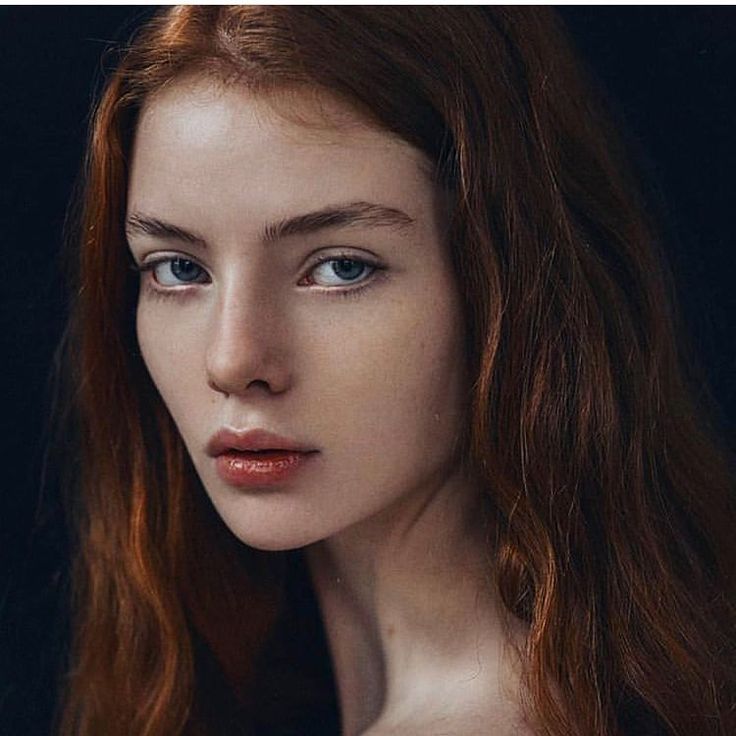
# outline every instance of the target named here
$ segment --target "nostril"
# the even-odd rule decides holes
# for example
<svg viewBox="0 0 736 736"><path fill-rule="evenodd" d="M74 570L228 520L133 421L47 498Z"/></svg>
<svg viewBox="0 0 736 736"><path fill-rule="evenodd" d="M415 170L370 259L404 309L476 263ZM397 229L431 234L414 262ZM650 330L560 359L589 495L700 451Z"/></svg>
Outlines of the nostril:
<svg viewBox="0 0 736 736"><path fill-rule="evenodd" d="M254 379L248 384L248 388L253 387L259 387L267 390L271 390L269 385L267 381L260 379Z"/></svg>
<svg viewBox="0 0 736 736"><path fill-rule="evenodd" d="M272 352L266 353L255 349L219 350L215 346L206 354L206 364L207 384L213 391L228 395L240 395L246 392L276 394L281 393L289 387L291 380L290 370L286 362L286 356Z"/></svg>

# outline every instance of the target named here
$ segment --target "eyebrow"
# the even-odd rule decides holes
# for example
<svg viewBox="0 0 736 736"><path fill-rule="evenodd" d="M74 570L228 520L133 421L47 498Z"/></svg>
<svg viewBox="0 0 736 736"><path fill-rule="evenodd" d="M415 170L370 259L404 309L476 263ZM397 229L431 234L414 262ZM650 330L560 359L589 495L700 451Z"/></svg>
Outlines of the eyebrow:
<svg viewBox="0 0 736 736"><path fill-rule="evenodd" d="M392 207L361 201L332 206L266 224L261 233L262 240L270 243L289 236L312 233L330 228L361 227L384 227L401 230L414 226L415 220L403 211ZM207 245L206 240L202 236L156 218L135 212L127 216L125 224L127 234L139 233L166 240L176 240L196 245L206 249Z"/></svg>

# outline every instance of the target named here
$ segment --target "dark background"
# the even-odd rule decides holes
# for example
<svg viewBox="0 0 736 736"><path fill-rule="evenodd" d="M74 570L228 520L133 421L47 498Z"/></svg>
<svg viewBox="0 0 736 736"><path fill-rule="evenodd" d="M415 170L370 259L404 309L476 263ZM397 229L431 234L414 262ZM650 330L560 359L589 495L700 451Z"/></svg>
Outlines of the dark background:
<svg viewBox="0 0 736 736"><path fill-rule="evenodd" d="M101 81L103 52L114 42L125 41L149 8L77 7L0 8L0 144L2 148L0 239L2 246L2 277L0 281L0 353L2 360L0 527L0 736L48 733L56 675L66 643L63 609L63 573L67 565L65 538L53 471L44 485L41 479L49 401L48 382L53 352L65 319L63 285L58 262L66 209L81 161L89 108ZM729 7L612 7L570 6L559 9L580 51L608 95L638 161L652 199L664 217L665 244L677 285L681 309L704 374L703 395L711 394L717 404L716 423L733 449L736 420L734 298L736 267L734 229L736 150L733 133L736 110L736 10Z"/></svg>

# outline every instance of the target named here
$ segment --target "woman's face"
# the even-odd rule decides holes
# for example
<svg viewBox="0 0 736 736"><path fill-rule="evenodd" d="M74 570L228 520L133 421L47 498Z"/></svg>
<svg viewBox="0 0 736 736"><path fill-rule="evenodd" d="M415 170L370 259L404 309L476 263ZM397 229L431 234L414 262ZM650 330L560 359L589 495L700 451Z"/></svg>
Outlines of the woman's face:
<svg viewBox="0 0 736 736"><path fill-rule="evenodd" d="M458 292L445 241L442 202L423 155L403 141L367 125L337 102L300 93L289 98L291 115L278 114L272 100L196 77L173 84L150 99L142 112L134 146L127 212L128 243L138 265L154 267L142 272L136 329L143 359L184 440L202 482L220 516L239 539L261 549L290 549L330 537L369 519L387 518L409 501L435 492L459 473L454 443L461 426L466 384L463 323ZM264 430L296 443L306 454L235 452L218 457L211 437L224 427L237 431ZM287 441L266 440L262 445L283 449Z"/></svg>

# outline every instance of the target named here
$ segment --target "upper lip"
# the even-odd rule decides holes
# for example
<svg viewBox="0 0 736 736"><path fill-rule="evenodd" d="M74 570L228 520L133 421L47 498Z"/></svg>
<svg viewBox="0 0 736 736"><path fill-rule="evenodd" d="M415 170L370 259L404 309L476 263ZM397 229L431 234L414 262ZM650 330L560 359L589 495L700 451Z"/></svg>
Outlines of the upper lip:
<svg viewBox="0 0 736 736"><path fill-rule="evenodd" d="M207 454L213 457L229 450L250 451L275 450L283 450L303 452L315 451L314 449L296 441L259 428L244 430L229 428L222 428L211 437L206 448Z"/></svg>

